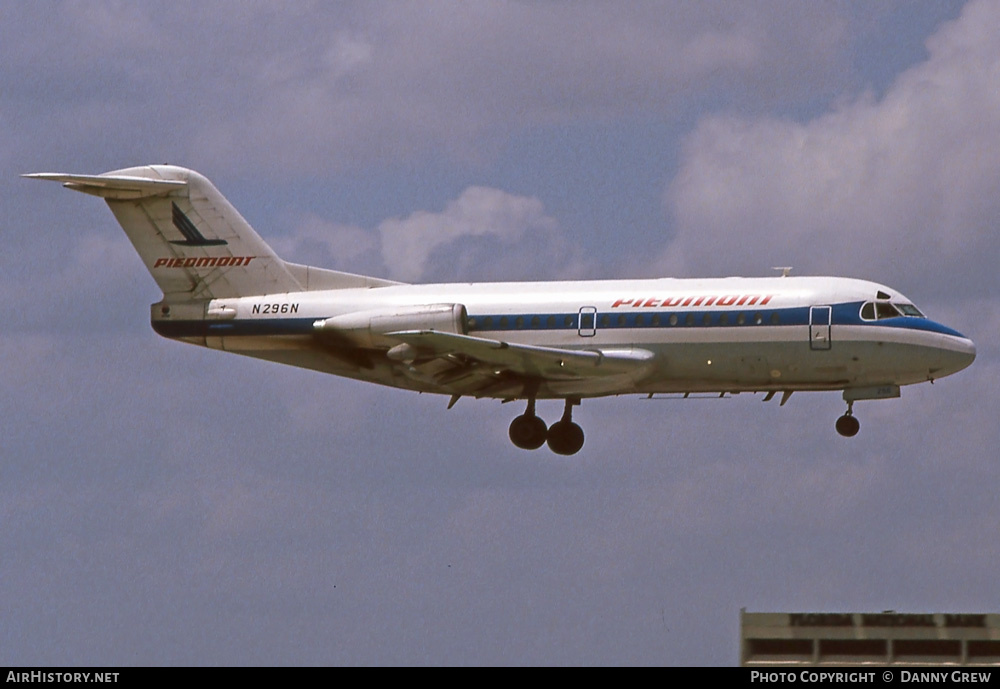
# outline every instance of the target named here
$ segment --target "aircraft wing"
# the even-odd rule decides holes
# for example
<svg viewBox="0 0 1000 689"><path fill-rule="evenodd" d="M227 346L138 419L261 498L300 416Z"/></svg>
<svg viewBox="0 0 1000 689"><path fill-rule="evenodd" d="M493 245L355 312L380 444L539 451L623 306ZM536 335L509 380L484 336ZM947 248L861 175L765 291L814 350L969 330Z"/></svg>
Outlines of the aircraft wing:
<svg viewBox="0 0 1000 689"><path fill-rule="evenodd" d="M654 353L640 348L574 350L514 343L453 333L425 330L388 332L386 336L411 346L417 358L438 358L455 364L447 377L453 379L469 376L510 379L530 379L549 382L574 381L624 376L639 378L647 372Z"/></svg>

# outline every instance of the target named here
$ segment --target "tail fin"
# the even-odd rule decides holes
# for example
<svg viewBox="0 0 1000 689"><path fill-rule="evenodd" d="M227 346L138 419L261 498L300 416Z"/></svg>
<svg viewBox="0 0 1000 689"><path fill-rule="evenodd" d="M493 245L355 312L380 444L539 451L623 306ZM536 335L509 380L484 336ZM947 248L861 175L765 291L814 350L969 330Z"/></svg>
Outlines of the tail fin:
<svg viewBox="0 0 1000 689"><path fill-rule="evenodd" d="M104 198L165 296L182 296L186 299L224 298L306 290L386 286L394 282L288 263L280 259L208 179L196 172L176 166L152 165L119 170L97 175L38 173L24 176L63 182L68 188Z"/></svg>

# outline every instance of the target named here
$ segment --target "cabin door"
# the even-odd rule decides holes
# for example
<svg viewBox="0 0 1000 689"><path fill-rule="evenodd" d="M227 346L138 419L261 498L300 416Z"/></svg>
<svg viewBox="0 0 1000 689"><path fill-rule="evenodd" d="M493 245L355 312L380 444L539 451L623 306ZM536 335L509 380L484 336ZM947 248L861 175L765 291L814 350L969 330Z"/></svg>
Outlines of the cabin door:
<svg viewBox="0 0 1000 689"><path fill-rule="evenodd" d="M832 306L814 306L810 308L809 317L809 328L810 348L814 350L829 350L831 347L831 330Z"/></svg>

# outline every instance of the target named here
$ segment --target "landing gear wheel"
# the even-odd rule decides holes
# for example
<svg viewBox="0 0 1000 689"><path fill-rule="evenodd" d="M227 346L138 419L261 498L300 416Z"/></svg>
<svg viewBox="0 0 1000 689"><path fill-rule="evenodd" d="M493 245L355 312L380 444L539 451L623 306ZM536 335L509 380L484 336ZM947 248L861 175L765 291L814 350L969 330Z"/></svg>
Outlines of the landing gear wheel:
<svg viewBox="0 0 1000 689"><path fill-rule="evenodd" d="M836 420L836 429L839 434L845 437L853 437L859 432L860 424L856 418L848 412Z"/></svg>
<svg viewBox="0 0 1000 689"><path fill-rule="evenodd" d="M545 422L533 414L525 414L515 418L509 426L509 436L513 444L519 448L527 450L539 449L546 441L548 429Z"/></svg>
<svg viewBox="0 0 1000 689"><path fill-rule="evenodd" d="M581 403L579 398L567 398L565 402L565 409L561 420L552 425L548 431L547 444L552 452L562 455L572 455L578 453L584 443L584 434L580 426L572 422L572 407Z"/></svg>
<svg viewBox="0 0 1000 689"><path fill-rule="evenodd" d="M578 453L584 443L584 433L580 426L569 420L563 419L552 425L548 432L547 443L550 450L557 454L564 455L572 455Z"/></svg>

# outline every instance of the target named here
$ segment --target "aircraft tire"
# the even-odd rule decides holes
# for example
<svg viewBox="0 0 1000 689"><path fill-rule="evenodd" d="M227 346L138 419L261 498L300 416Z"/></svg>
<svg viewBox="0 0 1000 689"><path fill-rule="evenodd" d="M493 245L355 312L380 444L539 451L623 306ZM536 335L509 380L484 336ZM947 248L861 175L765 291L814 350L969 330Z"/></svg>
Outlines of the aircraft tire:
<svg viewBox="0 0 1000 689"><path fill-rule="evenodd" d="M580 451L584 443L584 433L581 427L572 421L562 420L552 425L548 431L547 444L552 452L562 455L573 455Z"/></svg>
<svg viewBox="0 0 1000 689"><path fill-rule="evenodd" d="M854 416L846 414L837 419L836 424L836 429L839 434L845 437L854 437L859 431L860 427L860 423Z"/></svg>
<svg viewBox="0 0 1000 689"><path fill-rule="evenodd" d="M517 417L511 423L509 429L509 438L516 447L527 450L539 449L546 442L548 431L545 422L537 416L525 414Z"/></svg>

